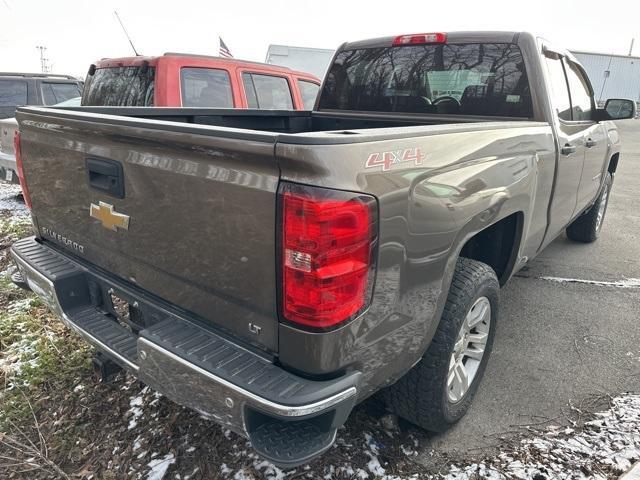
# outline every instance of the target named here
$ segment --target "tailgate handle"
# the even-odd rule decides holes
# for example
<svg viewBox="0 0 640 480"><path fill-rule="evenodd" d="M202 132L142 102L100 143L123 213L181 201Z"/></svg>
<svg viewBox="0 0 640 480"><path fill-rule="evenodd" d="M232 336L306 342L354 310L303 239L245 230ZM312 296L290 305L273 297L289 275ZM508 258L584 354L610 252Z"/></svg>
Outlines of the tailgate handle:
<svg viewBox="0 0 640 480"><path fill-rule="evenodd" d="M86 159L86 165L88 180L90 187L117 198L124 198L124 183L123 168L121 164L114 160L91 157Z"/></svg>

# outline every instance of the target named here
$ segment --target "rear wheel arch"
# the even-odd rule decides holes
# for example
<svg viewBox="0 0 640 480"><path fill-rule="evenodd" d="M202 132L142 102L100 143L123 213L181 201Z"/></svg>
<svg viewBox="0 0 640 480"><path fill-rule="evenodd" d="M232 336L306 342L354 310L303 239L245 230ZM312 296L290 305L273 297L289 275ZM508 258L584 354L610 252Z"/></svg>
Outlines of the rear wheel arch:
<svg viewBox="0 0 640 480"><path fill-rule="evenodd" d="M618 164L620 153L618 152L611 156L607 167L607 171L613 175L616 172Z"/></svg>
<svg viewBox="0 0 640 480"><path fill-rule="evenodd" d="M494 270L501 286L505 284L513 272L518 259L518 254L522 239L524 223L524 212L518 211L506 216L470 236L464 243L457 256L479 261L488 265Z"/></svg>

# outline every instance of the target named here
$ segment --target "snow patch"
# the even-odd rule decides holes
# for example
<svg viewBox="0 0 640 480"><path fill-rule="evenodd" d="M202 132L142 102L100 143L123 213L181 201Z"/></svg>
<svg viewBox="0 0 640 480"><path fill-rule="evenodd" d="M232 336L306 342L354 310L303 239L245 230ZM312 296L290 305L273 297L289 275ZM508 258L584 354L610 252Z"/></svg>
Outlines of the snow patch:
<svg viewBox="0 0 640 480"><path fill-rule="evenodd" d="M129 411L131 415L129 422L128 429L130 430L136 427L139 419L143 413L142 407L143 401L142 393L135 397L131 398L130 403L130 407Z"/></svg>
<svg viewBox="0 0 640 480"><path fill-rule="evenodd" d="M146 478L148 480L162 480L168 469L171 464L175 463L175 459L174 454L170 453L161 458L150 461L147 465L150 469L150 470Z"/></svg>
<svg viewBox="0 0 640 480"><path fill-rule="evenodd" d="M631 278L614 281L601 281L584 279L568 278L548 276L542 276L541 279L561 283L578 283L609 287L628 288L640 288L640 278Z"/></svg>
<svg viewBox="0 0 640 480"><path fill-rule="evenodd" d="M616 474L621 474L631 468L632 462L640 459L640 395L630 394L612 399L610 410L595 414L595 419L586 423L582 431L577 432L570 428L550 427L535 437L523 440L520 445L508 452L504 452L494 458L486 459L485 463L475 464L461 467L453 466L445 478L449 480L465 480L473 478L506 479L529 479L537 476L561 480L578 479L603 479L607 478L603 472L612 471Z"/></svg>
<svg viewBox="0 0 640 480"><path fill-rule="evenodd" d="M24 203L19 197L21 194L21 189L19 185L0 182L0 210L9 210L15 218L24 219L29 217L29 212Z"/></svg>
<svg viewBox="0 0 640 480"><path fill-rule="evenodd" d="M16 315L18 314L27 313L29 309L32 299L28 297L27 299L17 300L10 303L7 307L7 313Z"/></svg>
<svg viewBox="0 0 640 480"><path fill-rule="evenodd" d="M26 336L6 347L6 351L0 352L0 371L4 373L8 379L7 388L11 389L17 386L28 386L27 382L23 381L18 385L13 377L20 374L25 367L29 367L34 368L38 366L39 360L37 349L38 339L31 336Z"/></svg>

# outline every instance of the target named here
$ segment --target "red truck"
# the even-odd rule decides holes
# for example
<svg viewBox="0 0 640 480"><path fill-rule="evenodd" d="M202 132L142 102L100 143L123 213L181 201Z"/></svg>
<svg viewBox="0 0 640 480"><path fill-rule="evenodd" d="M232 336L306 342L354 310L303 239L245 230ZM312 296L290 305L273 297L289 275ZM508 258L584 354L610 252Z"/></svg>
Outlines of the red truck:
<svg viewBox="0 0 640 480"><path fill-rule="evenodd" d="M83 106L149 106L291 110L312 110L321 81L313 75L267 64L225 58L175 53L166 53L161 56L154 57L144 56L104 59L90 66L81 102Z"/></svg>

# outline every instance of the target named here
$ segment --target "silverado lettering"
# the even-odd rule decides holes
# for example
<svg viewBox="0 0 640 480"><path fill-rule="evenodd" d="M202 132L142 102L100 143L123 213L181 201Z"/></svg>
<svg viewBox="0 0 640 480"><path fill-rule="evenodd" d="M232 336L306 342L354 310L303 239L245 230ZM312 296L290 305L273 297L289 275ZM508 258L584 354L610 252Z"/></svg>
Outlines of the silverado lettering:
<svg viewBox="0 0 640 480"><path fill-rule="evenodd" d="M80 253L84 253L84 246L70 239L63 235L59 234L52 230L44 226L40 230L42 234L67 247Z"/></svg>

